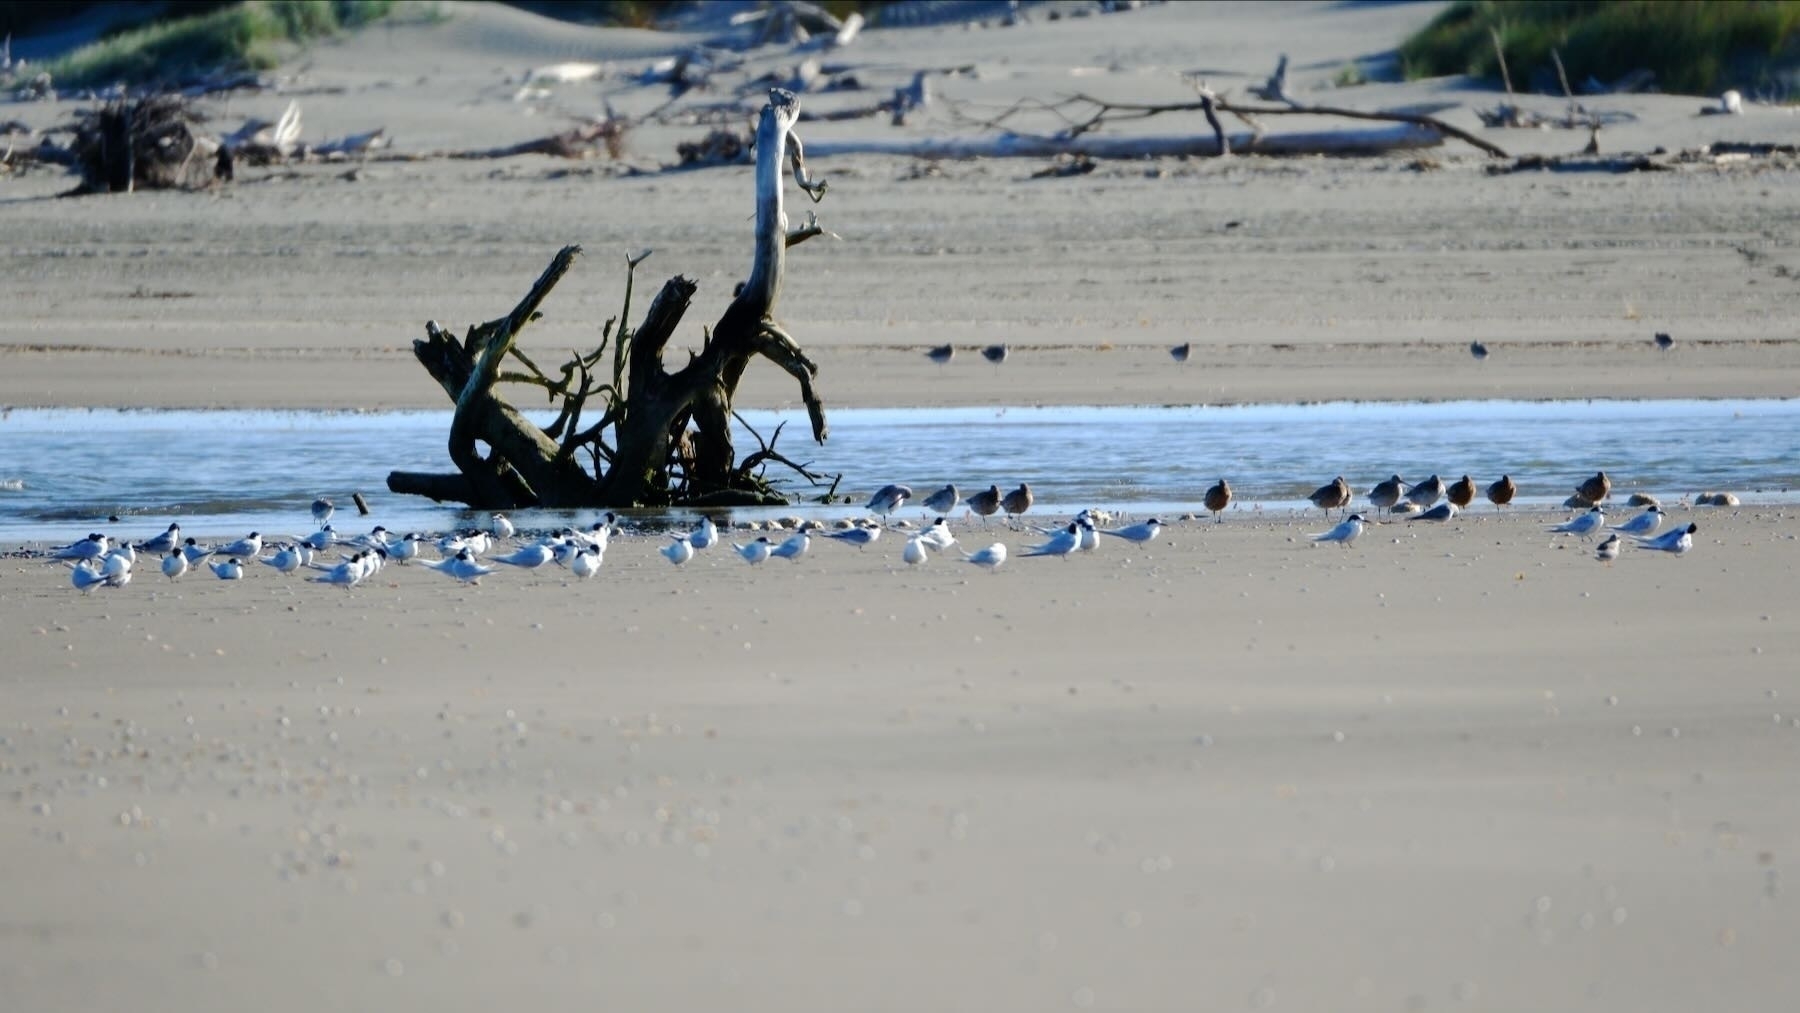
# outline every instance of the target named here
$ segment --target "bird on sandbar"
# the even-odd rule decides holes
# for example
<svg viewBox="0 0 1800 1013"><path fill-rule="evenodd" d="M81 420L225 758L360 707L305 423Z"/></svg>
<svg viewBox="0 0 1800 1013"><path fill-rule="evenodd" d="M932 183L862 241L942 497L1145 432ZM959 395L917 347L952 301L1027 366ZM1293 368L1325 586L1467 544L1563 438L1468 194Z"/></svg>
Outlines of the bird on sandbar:
<svg viewBox="0 0 1800 1013"><path fill-rule="evenodd" d="M885 517L901 507L912 494L910 487L894 484L884 486L873 495L865 508L872 513L880 514Z"/></svg>
<svg viewBox="0 0 1800 1013"><path fill-rule="evenodd" d="M930 349L925 353L928 359L939 365L944 365L951 361L955 353L953 345L945 344Z"/></svg>
<svg viewBox="0 0 1800 1013"><path fill-rule="evenodd" d="M1445 491L1446 498L1460 509L1464 509L1468 507L1475 497L1476 485L1469 475L1465 475L1459 480L1449 485Z"/></svg>
<svg viewBox="0 0 1800 1013"><path fill-rule="evenodd" d="M1489 485L1485 492L1486 498L1498 508L1510 504L1516 495L1517 487L1509 475L1505 475Z"/></svg>
<svg viewBox="0 0 1800 1013"><path fill-rule="evenodd" d="M997 367L1007 359L1009 354L1008 347L1003 343L986 346L982 350L982 354L985 359Z"/></svg>
<svg viewBox="0 0 1800 1013"><path fill-rule="evenodd" d="M1690 551L1693 546L1693 535L1698 531L1697 524L1690 523L1686 528L1676 528L1654 538L1641 538L1637 540L1640 547L1680 555Z"/></svg>
<svg viewBox="0 0 1800 1013"><path fill-rule="evenodd" d="M1433 474L1430 478L1414 486L1407 494L1407 500L1423 508L1429 508L1440 498L1444 495L1445 485L1438 475Z"/></svg>
<svg viewBox="0 0 1800 1013"><path fill-rule="evenodd" d="M1653 535L1661 525L1664 515L1659 506L1651 506L1622 525L1609 526L1611 530L1636 537Z"/></svg>
<svg viewBox="0 0 1800 1013"><path fill-rule="evenodd" d="M1453 519L1459 509L1453 504L1447 501L1419 513L1408 517L1408 521L1446 522Z"/></svg>
<svg viewBox="0 0 1800 1013"><path fill-rule="evenodd" d="M1206 490L1204 497L1204 507L1215 516L1215 523L1222 522L1222 513L1230 504L1234 495L1227 479L1221 478L1218 483Z"/></svg>
<svg viewBox="0 0 1800 1013"><path fill-rule="evenodd" d="M1654 495L1641 492L1633 492L1626 502L1628 507L1648 507L1655 506L1660 508L1660 502Z"/></svg>
<svg viewBox="0 0 1800 1013"><path fill-rule="evenodd" d="M1309 535L1309 539L1315 542L1335 542L1347 547L1363 533L1366 523L1365 519L1359 514L1352 514L1328 532Z"/></svg>
<svg viewBox="0 0 1800 1013"><path fill-rule="evenodd" d="M1489 351L1485 344L1479 341L1472 341L1469 347L1469 351L1473 358L1479 361L1483 360L1488 357Z"/></svg>
<svg viewBox="0 0 1800 1013"><path fill-rule="evenodd" d="M1031 507L1034 501L1034 496L1028 484L1022 483L1019 488L1008 493L1000 499L1000 506L1011 518L1015 518L1027 512Z"/></svg>
<svg viewBox="0 0 1800 1013"><path fill-rule="evenodd" d="M1368 495L1371 505L1380 510L1392 510L1401 500L1408 488L1400 476L1396 474L1388 480L1379 483L1371 489Z"/></svg>
<svg viewBox="0 0 1800 1013"><path fill-rule="evenodd" d="M1622 544L1622 538L1615 533L1610 535L1597 546L1595 554L1596 559L1610 566L1612 562L1618 558Z"/></svg>
<svg viewBox="0 0 1800 1013"><path fill-rule="evenodd" d="M1170 354L1173 360L1178 363L1183 363L1188 361L1191 351L1191 343L1184 343L1171 347Z"/></svg>
<svg viewBox="0 0 1800 1013"><path fill-rule="evenodd" d="M924 499L921 503L927 511L940 515L947 515L953 512L961 500L959 492L954 484L949 484Z"/></svg>
<svg viewBox="0 0 1800 1013"><path fill-rule="evenodd" d="M1671 335L1665 332L1657 332L1654 336L1653 341L1656 347L1665 352L1669 350L1674 344L1674 340Z"/></svg>
<svg viewBox="0 0 1800 1013"><path fill-rule="evenodd" d="M1612 484L1610 479L1603 470L1592 477L1584 481L1576 488L1576 494L1590 505L1599 505L1609 496Z"/></svg>
<svg viewBox="0 0 1800 1013"><path fill-rule="evenodd" d="M1308 498L1314 505L1327 512L1347 506L1351 499L1351 491L1346 480L1340 475L1331 482L1315 490Z"/></svg>
<svg viewBox="0 0 1800 1013"><path fill-rule="evenodd" d="M989 489L975 494L967 498L965 502L972 514L982 516L984 526L987 519L999 511L1002 497L997 485L991 485Z"/></svg>
<svg viewBox="0 0 1800 1013"><path fill-rule="evenodd" d="M330 499L325 497L319 497L311 505L311 513L316 523L322 526L329 520L335 511L334 505Z"/></svg>
<svg viewBox="0 0 1800 1013"><path fill-rule="evenodd" d="M1007 553L1006 546L1002 543L996 542L976 552L964 554L964 561L985 568L994 573L1007 560Z"/></svg>
<svg viewBox="0 0 1800 1013"><path fill-rule="evenodd" d="M1593 506L1589 511L1561 524L1552 526L1548 529L1553 533L1566 533L1586 537L1601 529L1605 523L1605 516L1601 507Z"/></svg>

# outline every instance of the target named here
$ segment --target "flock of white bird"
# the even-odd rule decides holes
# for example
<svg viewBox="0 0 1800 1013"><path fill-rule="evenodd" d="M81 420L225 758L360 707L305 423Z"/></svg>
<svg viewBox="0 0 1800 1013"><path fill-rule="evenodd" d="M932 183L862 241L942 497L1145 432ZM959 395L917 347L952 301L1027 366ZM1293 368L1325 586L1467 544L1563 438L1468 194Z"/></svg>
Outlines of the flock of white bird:
<svg viewBox="0 0 1800 1013"><path fill-rule="evenodd" d="M342 539L330 523L334 504L321 497L311 509L319 530L305 538L267 542L258 531L224 545L206 546L183 536L178 522L144 542L116 541L101 532L52 551L47 558L70 566L72 587L85 593L99 587L121 588L131 582L140 553L159 558L161 574L172 582L204 566L220 581L243 580L247 563L255 562L287 575L308 570L307 581L350 589L391 563L418 564L470 585L506 566L530 571L554 564L583 580L599 573L612 538L620 529L612 512L586 530L569 528L530 540L522 540L505 514L493 513L491 530L468 529L433 539L415 532L397 537L380 525L367 534ZM946 517L961 503L953 485L927 498L924 505L941 516L925 527L886 526L912 495L910 487L889 484L877 492L866 506L873 516L834 530L808 520L779 543L764 534L742 544L726 541L712 519L704 517L692 531L671 533L659 553L675 566L685 565L699 553L725 543L749 565L760 564L773 557L797 561L811 550L814 534L866 550L891 529L905 537L900 559L909 567L925 564L933 555L956 549L962 561L994 572L1009 560L1008 546L997 541L971 552L961 549ZM1610 565L1629 536L1641 548L1681 555L1693 549L1694 523L1657 535L1665 515L1654 501L1624 524L1608 526L1603 506L1596 505L1547 531L1584 538L1608 531L1595 556ZM1020 558L1064 557L1096 550L1103 535L1142 545L1154 541L1165 527L1157 518L1122 527L1102 527L1111 516L1085 509L1064 525L1031 529L1045 539L1021 551ZM1330 530L1308 536L1312 541L1350 546L1363 535L1370 522L1353 513ZM1413 515L1410 519L1441 522L1456 515L1449 502ZM320 557L335 548L340 554L331 561ZM511 543L511 552L491 554Z"/></svg>

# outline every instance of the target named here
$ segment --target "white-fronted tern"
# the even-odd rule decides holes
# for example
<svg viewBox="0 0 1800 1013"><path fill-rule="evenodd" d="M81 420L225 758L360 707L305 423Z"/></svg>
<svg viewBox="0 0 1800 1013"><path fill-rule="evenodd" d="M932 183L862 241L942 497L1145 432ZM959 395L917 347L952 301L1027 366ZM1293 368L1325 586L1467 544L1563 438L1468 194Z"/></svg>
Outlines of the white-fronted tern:
<svg viewBox="0 0 1800 1013"><path fill-rule="evenodd" d="M690 535L675 534L671 536L671 542L658 551L674 565L679 566L684 564L691 560L694 554Z"/></svg>
<svg viewBox="0 0 1800 1013"><path fill-rule="evenodd" d="M178 523L171 523L164 532L137 545L137 549L146 553L158 556L162 556L174 550L176 546L181 545L181 530Z"/></svg>
<svg viewBox="0 0 1800 1013"><path fill-rule="evenodd" d="M1604 511L1598 506L1593 506L1587 512L1561 524L1555 525L1548 529L1553 533L1565 533L1585 537L1601 529L1605 522Z"/></svg>
<svg viewBox="0 0 1800 1013"><path fill-rule="evenodd" d="M760 536L755 540L744 545L732 544L732 548L747 562L753 565L763 562L770 556L772 549L769 539L765 536Z"/></svg>
<svg viewBox="0 0 1800 1013"><path fill-rule="evenodd" d="M1050 556L1060 557L1065 559L1079 548L1081 539L1081 525L1077 522L1071 522L1061 531L1043 543L1030 547L1022 554L1022 558Z"/></svg>
<svg viewBox="0 0 1800 1013"><path fill-rule="evenodd" d="M570 571L577 577L583 579L591 578L599 572L602 567L604 558L601 548L596 545L590 545L575 555L569 567Z"/></svg>
<svg viewBox="0 0 1800 1013"><path fill-rule="evenodd" d="M1638 545L1645 549L1667 552L1678 555L1684 554L1693 548L1693 535L1698 531L1697 524L1691 523L1684 528L1676 528L1653 538L1638 538Z"/></svg>
<svg viewBox="0 0 1800 1013"><path fill-rule="evenodd" d="M541 543L524 546L507 555L492 557L491 561L525 569L536 569L550 563L554 557L553 548Z"/></svg>
<svg viewBox="0 0 1800 1013"><path fill-rule="evenodd" d="M107 578L91 566L89 561L84 560L71 565L71 585L84 594L90 593L92 589L106 583Z"/></svg>
<svg viewBox="0 0 1800 1013"><path fill-rule="evenodd" d="M1157 518L1151 518L1144 522L1119 529L1097 529L1099 533L1137 543L1146 543L1156 539L1164 526Z"/></svg>
<svg viewBox="0 0 1800 1013"><path fill-rule="evenodd" d="M259 533L252 531L249 536L232 542L215 550L217 554L240 559L258 556L261 552L263 545L263 541Z"/></svg>
<svg viewBox="0 0 1800 1013"><path fill-rule="evenodd" d="M826 532L827 537L849 544L856 545L860 548L865 548L879 539L883 529L877 526L858 526L841 530Z"/></svg>
<svg viewBox="0 0 1800 1013"><path fill-rule="evenodd" d="M223 580L238 580L242 578L243 572L241 560L237 557L228 557L223 563L207 563L218 579Z"/></svg>
<svg viewBox="0 0 1800 1013"><path fill-rule="evenodd" d="M1365 529L1366 521L1360 514L1352 514L1329 531L1308 536L1313 542L1335 542L1347 547L1359 537Z"/></svg>
<svg viewBox="0 0 1800 1013"><path fill-rule="evenodd" d="M282 545L274 555L269 557L259 557L260 562L275 569L279 572L286 574L290 574L298 570L302 565L302 559L299 549L292 545Z"/></svg>
<svg viewBox="0 0 1800 1013"><path fill-rule="evenodd" d="M1007 549L1003 543L996 542L976 552L964 554L964 561L988 569L992 572L997 570L1007 559Z"/></svg>
<svg viewBox="0 0 1800 1013"><path fill-rule="evenodd" d="M785 558L796 562L810 550L810 534L803 530L794 533L769 552L772 557Z"/></svg>
<svg viewBox="0 0 1800 1013"><path fill-rule="evenodd" d="M186 555L179 551L173 551L163 558L161 566L162 572L171 582L182 576L189 570L189 564Z"/></svg>
<svg viewBox="0 0 1800 1013"><path fill-rule="evenodd" d="M718 529L710 517L703 516L698 526L687 537L688 542L694 550L705 550L716 544L719 540Z"/></svg>
<svg viewBox="0 0 1800 1013"><path fill-rule="evenodd" d="M1659 506L1653 505L1641 513L1633 517L1624 524L1614 526L1610 526L1611 530L1635 537L1649 536L1657 531L1663 521L1664 515Z"/></svg>
<svg viewBox="0 0 1800 1013"><path fill-rule="evenodd" d="M1610 534L1596 548L1596 559L1609 565L1618 558L1623 543L1618 533Z"/></svg>
<svg viewBox="0 0 1800 1013"><path fill-rule="evenodd" d="M915 566L925 563L929 557L921 536L915 536L907 540L902 555L902 560L910 566Z"/></svg>

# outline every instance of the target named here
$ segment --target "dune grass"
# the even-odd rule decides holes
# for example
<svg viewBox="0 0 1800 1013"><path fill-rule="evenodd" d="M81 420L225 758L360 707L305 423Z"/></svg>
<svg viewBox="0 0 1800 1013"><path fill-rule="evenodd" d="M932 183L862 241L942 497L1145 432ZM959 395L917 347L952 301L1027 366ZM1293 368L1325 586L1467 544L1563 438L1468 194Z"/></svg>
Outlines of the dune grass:
<svg viewBox="0 0 1800 1013"><path fill-rule="evenodd" d="M215 71L256 70L275 66L286 47L357 27L389 15L395 0L247 0L205 14L138 27L83 46L46 66L58 88L106 86L118 82L135 85L174 81Z"/></svg>
<svg viewBox="0 0 1800 1013"><path fill-rule="evenodd" d="M1460 0L1400 46L1401 62L1408 78L1461 73L1498 80L1500 74L1489 31L1498 30L1515 86L1554 74L1550 51L1557 49L1574 83L1593 77L1607 83L1642 68L1653 72L1662 91L1714 96L1727 88L1775 90L1800 67L1800 0Z"/></svg>

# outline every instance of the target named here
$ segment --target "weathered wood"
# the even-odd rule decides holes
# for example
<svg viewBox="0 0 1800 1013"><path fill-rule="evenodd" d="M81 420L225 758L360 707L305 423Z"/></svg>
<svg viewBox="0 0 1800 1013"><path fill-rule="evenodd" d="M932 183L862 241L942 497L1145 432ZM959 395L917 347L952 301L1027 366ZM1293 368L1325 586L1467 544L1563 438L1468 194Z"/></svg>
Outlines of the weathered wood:
<svg viewBox="0 0 1800 1013"><path fill-rule="evenodd" d="M793 94L776 89L763 111L757 132L756 219L751 270L699 353L673 374L663 364L665 351L698 287L680 275L666 282L635 332L621 324L615 340L611 383L594 384L593 369L606 352L605 340L590 356L577 355L554 379L513 346L518 334L580 251L566 246L509 316L473 328L460 342L434 323L427 324L427 338L414 343L416 358L455 404L448 450L460 473L450 476L400 472L390 475L390 488L474 505L623 506L673 502L672 474L679 468L683 501L780 502L761 478L733 465L731 399L750 359L768 357L797 378L818 440L827 436L822 400L812 386L818 369L772 318L779 301L787 246L824 232L810 216L806 226L790 232L782 195L784 167L791 165L797 184L818 200L827 188L809 177L800 140L791 134L800 106ZM527 383L564 403L549 432L527 421L493 391L503 380ZM589 397L606 397L607 407L597 423L580 430L582 406ZM588 449L596 472L589 476L576 461L576 450ZM525 372L501 373L499 364L510 354L524 365ZM629 279L622 321L630 316ZM604 441L610 429L617 446Z"/></svg>
<svg viewBox="0 0 1800 1013"><path fill-rule="evenodd" d="M1134 137L1080 135L1071 137L1013 134L979 137L907 138L866 138L813 142L814 153L827 157L855 154L868 154L935 159L1090 157L1104 159L1138 159L1148 157L1210 157L1233 151L1269 155L1367 155L1442 146L1443 134L1433 127L1407 123L1394 127L1374 130L1301 132L1258 137L1250 132L1232 135L1224 147L1213 134L1162 135Z"/></svg>

